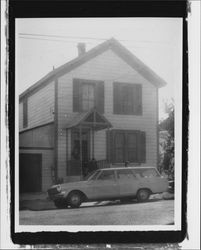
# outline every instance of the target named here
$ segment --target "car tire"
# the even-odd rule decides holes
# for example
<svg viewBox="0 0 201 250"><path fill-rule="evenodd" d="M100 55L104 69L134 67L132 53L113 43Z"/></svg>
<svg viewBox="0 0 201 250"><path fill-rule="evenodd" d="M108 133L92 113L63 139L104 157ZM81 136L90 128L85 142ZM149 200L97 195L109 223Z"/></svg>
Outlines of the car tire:
<svg viewBox="0 0 201 250"><path fill-rule="evenodd" d="M68 207L67 201L64 199L58 199L54 201L55 206L59 209L63 209Z"/></svg>
<svg viewBox="0 0 201 250"><path fill-rule="evenodd" d="M82 202L82 194L79 192L73 192L69 194L68 199L68 204L69 204L71 208L76 208L80 207L80 206Z"/></svg>
<svg viewBox="0 0 201 250"><path fill-rule="evenodd" d="M147 189L140 189L137 193L137 198L138 202L145 202L149 199L150 193L151 192Z"/></svg>

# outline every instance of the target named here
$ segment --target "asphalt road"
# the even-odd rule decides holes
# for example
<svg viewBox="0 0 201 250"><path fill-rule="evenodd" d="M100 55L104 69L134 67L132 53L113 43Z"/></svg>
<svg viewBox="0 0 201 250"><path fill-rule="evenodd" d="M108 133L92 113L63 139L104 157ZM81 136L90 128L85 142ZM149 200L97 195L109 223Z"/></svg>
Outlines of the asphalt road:
<svg viewBox="0 0 201 250"><path fill-rule="evenodd" d="M41 211L32 211L28 210L20 211L20 224L23 225L165 225L174 223L174 200L150 200L149 202L143 203L138 203L133 201L129 203L128 202L123 204L119 202L84 203L80 208L74 209L69 208L67 209L56 209Z"/></svg>

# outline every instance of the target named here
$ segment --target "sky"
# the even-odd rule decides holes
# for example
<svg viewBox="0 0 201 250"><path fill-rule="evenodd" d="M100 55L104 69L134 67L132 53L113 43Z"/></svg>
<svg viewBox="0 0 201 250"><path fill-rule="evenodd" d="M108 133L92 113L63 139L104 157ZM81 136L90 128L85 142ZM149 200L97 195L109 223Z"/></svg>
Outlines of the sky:
<svg viewBox="0 0 201 250"><path fill-rule="evenodd" d="M167 82L166 86L159 89L159 119L163 119L167 116L164 111L164 102L168 102L176 97L178 88L177 87L178 83L182 81L182 19L178 18L30 18L28 19L16 19L16 84L19 95L21 93L53 69L77 57L77 44L80 42L85 42L87 51L92 48L110 38L113 37L128 49Z"/></svg>

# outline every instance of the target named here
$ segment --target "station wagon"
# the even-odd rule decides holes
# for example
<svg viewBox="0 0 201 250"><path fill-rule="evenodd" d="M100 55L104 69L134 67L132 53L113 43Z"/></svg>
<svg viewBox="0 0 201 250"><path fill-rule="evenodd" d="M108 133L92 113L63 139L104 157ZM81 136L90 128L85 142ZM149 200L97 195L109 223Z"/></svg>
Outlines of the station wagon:
<svg viewBox="0 0 201 250"><path fill-rule="evenodd" d="M85 180L76 182L66 183L61 184L52 186L48 191L49 198L54 201L56 208L64 208L69 206L73 208L80 207L81 203L90 201L113 200L125 200L123 199L131 200L136 198L139 202L144 202L148 200L151 194L160 193L167 191L168 187L168 181L165 177L161 176L157 169L153 167L111 167L113 168L101 169L97 170L88 176Z"/></svg>

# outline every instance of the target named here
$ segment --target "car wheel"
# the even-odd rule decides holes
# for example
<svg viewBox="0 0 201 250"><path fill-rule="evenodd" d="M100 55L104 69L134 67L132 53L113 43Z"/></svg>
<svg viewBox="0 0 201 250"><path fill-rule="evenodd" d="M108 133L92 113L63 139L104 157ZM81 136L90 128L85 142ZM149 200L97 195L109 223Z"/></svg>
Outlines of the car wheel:
<svg viewBox="0 0 201 250"><path fill-rule="evenodd" d="M140 189L137 193L137 198L138 202L144 202L148 200L150 195L150 191L147 189Z"/></svg>
<svg viewBox="0 0 201 250"><path fill-rule="evenodd" d="M55 206L59 209L67 208L68 207L67 202L65 199L58 199L54 201Z"/></svg>
<svg viewBox="0 0 201 250"><path fill-rule="evenodd" d="M82 201L82 195L78 192L73 192L69 195L68 200L68 202L71 208L77 208L81 205Z"/></svg>

